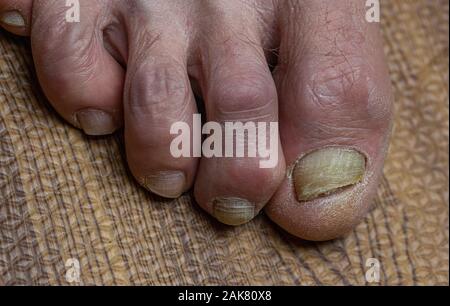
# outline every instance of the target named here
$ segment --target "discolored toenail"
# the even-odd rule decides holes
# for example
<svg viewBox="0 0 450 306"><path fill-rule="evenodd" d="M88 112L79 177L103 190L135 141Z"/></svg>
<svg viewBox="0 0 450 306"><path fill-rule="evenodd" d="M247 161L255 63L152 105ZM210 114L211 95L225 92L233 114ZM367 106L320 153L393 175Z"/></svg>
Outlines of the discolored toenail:
<svg viewBox="0 0 450 306"><path fill-rule="evenodd" d="M8 11L0 14L0 22L8 26L19 27L24 27L25 25L25 20L19 12L14 10L15 11Z"/></svg>
<svg viewBox="0 0 450 306"><path fill-rule="evenodd" d="M298 201L307 201L336 192L345 187L351 186L361 181L364 175L366 161L364 155L352 149L331 147L319 150L306 155L299 160L295 166L293 173L294 185Z"/></svg>
<svg viewBox="0 0 450 306"><path fill-rule="evenodd" d="M146 189L160 196L167 198L178 198L185 191L186 183L186 178L183 172L177 171L161 171L154 174L146 176L141 183Z"/></svg>
<svg viewBox="0 0 450 306"><path fill-rule="evenodd" d="M255 205L244 199L239 198L235 197L219 197L212 200L213 208L213 214L216 219L224 224L231 225L235 226L243 224L248 222L254 218L256 214L255 209Z"/></svg>
<svg viewBox="0 0 450 306"><path fill-rule="evenodd" d="M76 120L79 126L87 135L96 136L108 135L113 133L117 127L113 118L110 114L100 110L91 110L87 110L79 111L76 115Z"/></svg>

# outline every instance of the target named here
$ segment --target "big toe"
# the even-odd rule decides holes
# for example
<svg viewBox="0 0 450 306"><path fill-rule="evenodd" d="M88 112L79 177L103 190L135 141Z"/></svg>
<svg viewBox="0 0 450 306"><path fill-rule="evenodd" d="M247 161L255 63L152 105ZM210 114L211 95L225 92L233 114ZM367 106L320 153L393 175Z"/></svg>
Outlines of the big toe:
<svg viewBox="0 0 450 306"><path fill-rule="evenodd" d="M391 105L390 84L383 53L382 45L377 26L366 22L364 18L364 7L356 0L353 6L347 3L337 5L325 1L312 1L304 4L301 9L286 10L285 22L282 26L280 57L280 65L277 70L276 77L280 102L280 128L283 148L289 169L287 175L266 210L270 218L292 234L308 240L328 240L341 236L351 229L365 216L371 205L383 165L391 123ZM294 18L303 22L291 22Z"/></svg>

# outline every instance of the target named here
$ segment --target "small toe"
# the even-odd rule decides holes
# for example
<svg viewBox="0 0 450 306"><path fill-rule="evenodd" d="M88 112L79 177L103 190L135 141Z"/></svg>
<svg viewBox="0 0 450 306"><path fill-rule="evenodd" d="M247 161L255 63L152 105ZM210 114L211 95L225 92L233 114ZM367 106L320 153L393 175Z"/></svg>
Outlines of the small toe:
<svg viewBox="0 0 450 306"><path fill-rule="evenodd" d="M182 29L177 27L167 28L161 32L154 30L163 28L160 24L149 21L139 24L131 20L127 20L128 35L130 43L129 52L129 57L125 90L124 116L125 120L125 138L128 163L132 173L142 186L151 192L166 198L177 198L191 187L194 181L198 159L191 155L179 156L172 149L172 144L177 136L177 126L181 125L192 131L193 116L197 111L195 100L190 85L187 67L187 42L182 33Z"/></svg>
<svg viewBox="0 0 450 306"><path fill-rule="evenodd" d="M203 68L201 80L202 93L205 101L207 121L216 125L218 130L206 131L212 134L219 133L224 138L229 135L234 138L232 142L219 141L220 149L214 144L215 150L219 152L211 156L204 156L201 160L195 186L195 197L200 206L222 223L230 225L238 225L246 223L253 219L267 203L280 183L285 169L284 159L279 138L278 129L272 134L269 129L278 123L278 110L276 89L264 53L262 45L255 31L249 25L248 32L239 37L232 31L224 31L221 42L209 41L203 48ZM249 146L258 144L263 140L270 152L270 157L265 157L259 149L250 154ZM238 134L226 129L240 123L245 130L238 139ZM266 134L260 138L259 132L264 130ZM273 161L271 165L264 165L267 160ZM226 17L220 24L227 24ZM214 37L212 32L208 37ZM241 155L238 148L242 148Z"/></svg>
<svg viewBox="0 0 450 306"><path fill-rule="evenodd" d="M111 134L122 126L122 96L124 77L124 69L109 53L104 47L103 40L103 30L108 24L111 15L104 4L96 1L86 1L80 2L83 19L78 23L70 23L65 20L65 13L67 9L64 1L35 1L33 8L33 25L31 33L33 56L39 81L47 97L60 115L75 126L83 130L86 134L96 136ZM102 20L104 24L97 21Z"/></svg>
<svg viewBox="0 0 450 306"><path fill-rule="evenodd" d="M25 36L29 36L30 32L31 16L32 10L33 0L2 0L0 3L0 25L8 31L17 35Z"/></svg>

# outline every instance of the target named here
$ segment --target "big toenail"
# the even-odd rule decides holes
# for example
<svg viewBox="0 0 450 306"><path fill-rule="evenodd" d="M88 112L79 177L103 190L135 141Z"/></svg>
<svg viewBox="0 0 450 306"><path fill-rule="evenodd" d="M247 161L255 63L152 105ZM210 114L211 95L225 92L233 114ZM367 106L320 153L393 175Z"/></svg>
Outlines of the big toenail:
<svg viewBox="0 0 450 306"><path fill-rule="evenodd" d="M5 12L0 15L0 19L2 23L8 26L20 27L24 27L25 25L25 21L21 14L17 11L9 11Z"/></svg>
<svg viewBox="0 0 450 306"><path fill-rule="evenodd" d="M177 171L161 171L150 175L146 176L141 183L145 188L154 193L160 196L167 198L178 198L185 191L186 183L186 178L183 172Z"/></svg>
<svg viewBox="0 0 450 306"><path fill-rule="evenodd" d="M95 136L99 136L111 134L115 131L117 127L111 115L103 111L97 110L82 110L84 111L79 111L76 115L77 122L80 128L88 135Z"/></svg>
<svg viewBox="0 0 450 306"><path fill-rule="evenodd" d="M239 198L235 197L219 197L212 200L213 208L213 214L216 219L224 224L236 226L246 223L253 219L256 215L255 210L255 205L244 199Z"/></svg>
<svg viewBox="0 0 450 306"><path fill-rule="evenodd" d="M298 201L308 201L337 192L343 188L357 184L361 181L365 172L366 160L363 154L351 149L331 147L319 150L308 154L299 160L295 166L293 173L294 185Z"/></svg>

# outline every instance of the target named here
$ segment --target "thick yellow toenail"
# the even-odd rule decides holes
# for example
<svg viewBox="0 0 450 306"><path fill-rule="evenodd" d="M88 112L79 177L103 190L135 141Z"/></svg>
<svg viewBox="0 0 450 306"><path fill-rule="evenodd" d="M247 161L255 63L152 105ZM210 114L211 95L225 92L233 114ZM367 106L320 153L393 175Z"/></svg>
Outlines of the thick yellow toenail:
<svg viewBox="0 0 450 306"><path fill-rule="evenodd" d="M117 127L111 115L103 111L97 110L84 110L76 113L76 120L80 128L88 135L95 136L99 136L111 134L115 131Z"/></svg>
<svg viewBox="0 0 450 306"><path fill-rule="evenodd" d="M355 150L342 148L331 147L315 151L305 156L298 161L294 169L293 176L295 189L298 201L307 201L336 192L342 188L353 185L361 181L364 175L366 161L364 156Z"/></svg>
<svg viewBox="0 0 450 306"><path fill-rule="evenodd" d="M167 198L178 198L185 190L186 178L183 172L177 171L162 171L160 172L146 176L141 183L146 189L160 196Z"/></svg>
<svg viewBox="0 0 450 306"><path fill-rule="evenodd" d="M8 26L20 27L24 27L25 25L25 21L21 14L17 11L9 11L5 12L0 15L0 19L2 23Z"/></svg>
<svg viewBox="0 0 450 306"><path fill-rule="evenodd" d="M216 219L224 224L236 226L246 223L253 219L255 216L255 205L244 199L233 197L219 197L212 200L213 208L213 214Z"/></svg>

